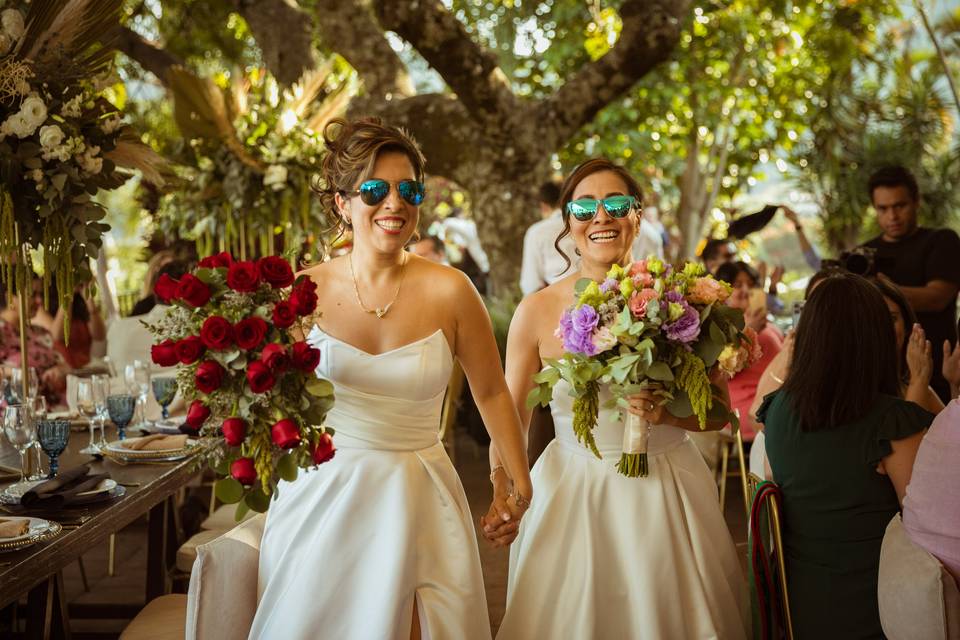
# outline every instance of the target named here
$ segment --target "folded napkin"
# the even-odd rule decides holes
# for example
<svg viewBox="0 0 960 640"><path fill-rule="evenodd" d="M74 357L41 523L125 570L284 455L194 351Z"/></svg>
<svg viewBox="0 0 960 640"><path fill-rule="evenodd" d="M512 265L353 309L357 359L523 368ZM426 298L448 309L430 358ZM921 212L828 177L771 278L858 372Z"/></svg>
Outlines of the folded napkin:
<svg viewBox="0 0 960 640"><path fill-rule="evenodd" d="M122 442L122 448L137 451L146 451L183 449L186 445L188 436L184 435L176 435L155 434L142 437L127 439Z"/></svg>
<svg viewBox="0 0 960 640"><path fill-rule="evenodd" d="M96 488L104 478L108 478L109 474L104 473L89 475L90 465L82 465L61 473L55 478L42 482L25 493L21 499L21 506L31 508L41 508L46 509L80 505L101 500L103 496L98 494L82 496L77 495Z"/></svg>
<svg viewBox="0 0 960 640"><path fill-rule="evenodd" d="M25 519L19 519L13 520L0 518L0 539L5 538L14 538L26 534L29 529L29 520Z"/></svg>

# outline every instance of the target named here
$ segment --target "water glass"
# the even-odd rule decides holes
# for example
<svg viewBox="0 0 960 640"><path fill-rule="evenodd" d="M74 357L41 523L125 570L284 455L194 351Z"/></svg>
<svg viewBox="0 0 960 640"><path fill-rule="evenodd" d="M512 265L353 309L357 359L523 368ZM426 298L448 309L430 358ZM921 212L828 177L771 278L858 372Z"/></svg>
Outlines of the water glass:
<svg viewBox="0 0 960 640"><path fill-rule="evenodd" d="M48 477L52 478L56 476L58 471L58 457L65 449L69 440L70 428L70 422L66 420L39 420L37 434L40 445L49 458L50 462L50 471Z"/></svg>
<svg viewBox="0 0 960 640"><path fill-rule="evenodd" d="M98 443L100 447L106 446L105 431L105 424L109 417L106 401L107 397L111 394L111 377L107 374L95 374L92 377L94 383L97 413L97 419L100 429L100 439Z"/></svg>
<svg viewBox="0 0 960 640"><path fill-rule="evenodd" d="M6 406L4 413L3 426L4 434L12 445L17 449L21 459L21 482L26 481L26 461L25 454L36 439L36 429L31 410L28 406L15 404Z"/></svg>
<svg viewBox="0 0 960 640"><path fill-rule="evenodd" d="M169 414L168 407L175 397L178 387L176 378L171 376L155 376L151 381L154 394L158 403L161 404L163 424L169 424Z"/></svg>
<svg viewBox="0 0 960 640"><path fill-rule="evenodd" d="M137 397L137 412L139 415L139 423L147 425L146 412L146 402L150 389L150 376L148 363L138 360L134 360L133 363L126 365L124 372L124 376L128 392Z"/></svg>
<svg viewBox="0 0 960 640"><path fill-rule="evenodd" d="M133 417L136 403L136 399L133 395L127 394L116 394L107 397L107 406L110 418L114 422L118 429L119 440L125 439L125 429Z"/></svg>
<svg viewBox="0 0 960 640"><path fill-rule="evenodd" d="M10 369L10 376L9 383L5 391L6 399L9 404L18 404L22 403L23 388L23 369L19 367L14 367ZM35 367L28 367L27 371L28 381L28 397L32 398L37 397L39 390L39 377Z"/></svg>
<svg viewBox="0 0 960 640"><path fill-rule="evenodd" d="M35 425L39 425L40 421L46 419L47 413L47 405L46 398L41 395L29 398L28 404ZM47 477L43 470L41 451L42 447L38 440L31 445L36 459L36 466L35 473L29 477L30 480L40 480ZM28 458L31 454L28 451Z"/></svg>
<svg viewBox="0 0 960 640"><path fill-rule="evenodd" d="M76 382L74 403L79 413L88 420L90 427L90 440L88 445L79 452L90 455L100 455L101 451L96 442L96 421L99 415L97 393L97 386L92 378L79 378Z"/></svg>

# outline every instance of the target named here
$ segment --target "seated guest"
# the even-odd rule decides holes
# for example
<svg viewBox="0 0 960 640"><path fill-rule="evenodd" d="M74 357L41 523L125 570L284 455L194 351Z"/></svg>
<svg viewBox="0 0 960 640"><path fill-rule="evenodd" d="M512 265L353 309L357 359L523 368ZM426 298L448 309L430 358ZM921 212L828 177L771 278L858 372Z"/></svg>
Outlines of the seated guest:
<svg viewBox="0 0 960 640"><path fill-rule="evenodd" d="M872 283L878 288L883 296L893 322L899 359L898 364L901 381L902 396L907 400L913 402L935 414L943 409L943 404L930 385L934 365L931 343L926 339L924 329L918 324L912 308L899 289L883 280L876 280ZM909 337L906 335L909 327L911 331Z"/></svg>
<svg viewBox="0 0 960 640"><path fill-rule="evenodd" d="M55 347L52 335L44 328L28 324L27 346L29 366L35 368L39 377L40 390L50 406L62 405L66 386L66 375L71 369L61 354ZM5 287L0 287L0 363L14 367L21 367L21 352L19 310L20 301L17 293L8 298ZM32 282L32 290L28 302L27 317L33 317L37 308L42 305L42 281L35 277Z"/></svg>
<svg viewBox="0 0 960 640"><path fill-rule="evenodd" d="M821 281L810 295L796 330L790 371L782 388L766 397L756 415L764 426L767 453L773 475L783 492L786 571L796 638L883 638L877 601L880 548L887 524L900 508L923 432L934 415L901 398L893 323L875 321L890 314L878 289L861 276L836 271Z"/></svg>
<svg viewBox="0 0 960 640"><path fill-rule="evenodd" d="M960 494L957 490L960 484L960 400L953 400L936 418L921 443L917 453L912 475L903 503L903 524L909 538L916 544L938 558L948 571L960 582Z"/></svg>
<svg viewBox="0 0 960 640"><path fill-rule="evenodd" d="M89 293L88 287L84 285L77 288L71 301L70 336L69 345L64 339L64 327L66 316L64 308L59 302L55 288L52 288L49 298L52 313L41 307L31 322L48 330L53 337L56 347L63 355L68 364L74 369L88 365L93 357L91 351L94 343L103 343L106 338L106 328L97 303Z"/></svg>
<svg viewBox="0 0 960 640"><path fill-rule="evenodd" d="M759 342L762 352L762 357L752 365L736 374L729 382L731 406L739 412L741 434L745 441L752 441L756 433L756 426L751 416L750 411L761 376L769 364L781 350L783 341L779 331L766 320L765 294L759 287L759 275L751 266L741 261L724 263L719 266L715 275L719 279L729 283L733 286L733 292L727 300L729 306L743 310L746 324L757 332Z"/></svg>
<svg viewBox="0 0 960 640"><path fill-rule="evenodd" d="M151 347L154 341L154 337L143 323L154 323L162 317L168 306L152 300L151 308L142 315L116 319L112 321L107 331L107 356L118 372L122 373L127 365L132 364L137 360L144 362L151 362ZM150 287L150 291L162 275L178 280L189 271L189 266L185 261L175 260L166 263L155 273L155 277Z"/></svg>
<svg viewBox="0 0 960 640"><path fill-rule="evenodd" d="M154 254L149 261L141 295L141 299L136 302L128 317L144 315L152 309L156 302L153 292L153 287L160 275L160 271L166 264L175 261L175 256L172 250L162 250Z"/></svg>

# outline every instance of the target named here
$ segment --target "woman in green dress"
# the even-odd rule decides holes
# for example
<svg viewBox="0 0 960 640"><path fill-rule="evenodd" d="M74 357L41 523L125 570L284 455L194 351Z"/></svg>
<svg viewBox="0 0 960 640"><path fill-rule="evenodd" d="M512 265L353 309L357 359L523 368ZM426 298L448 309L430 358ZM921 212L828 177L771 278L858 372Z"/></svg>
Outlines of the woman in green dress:
<svg viewBox="0 0 960 640"><path fill-rule="evenodd" d="M883 638L877 603L877 585L880 548L886 526L900 508L920 440L934 415L901 398L893 323L881 294L870 282L852 273L836 272L819 284L807 300L796 334L790 374L782 388L766 397L756 416L765 425L766 447L774 478L783 490L784 530L789 594L795 634L798 639Z"/></svg>

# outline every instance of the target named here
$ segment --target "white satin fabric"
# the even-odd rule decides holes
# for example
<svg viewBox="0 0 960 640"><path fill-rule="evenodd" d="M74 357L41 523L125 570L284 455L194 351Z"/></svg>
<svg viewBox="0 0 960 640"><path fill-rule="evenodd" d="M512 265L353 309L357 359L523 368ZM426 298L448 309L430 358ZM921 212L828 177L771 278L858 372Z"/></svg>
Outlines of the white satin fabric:
<svg viewBox="0 0 960 640"><path fill-rule="evenodd" d="M322 351L317 374L334 382L336 399L326 423L336 429L334 459L279 487L279 498L270 506L260 554L258 607L249 638L409 639L415 601L424 638L489 639L490 629L478 551L469 507L457 474L437 436L445 388L453 367L453 358L442 331L391 351L373 356L314 328L306 340Z"/></svg>
<svg viewBox="0 0 960 640"><path fill-rule="evenodd" d="M498 640L528 640L536 638L621 638L658 640L745 639L750 622L745 583L731 537L719 507L717 488L697 448L682 429L665 425L654 425L648 445L649 476L633 479L619 475L615 467L620 457L624 425L611 410L602 410L594 433L602 461L576 440L572 428L572 402L566 382L557 384L551 406L557 437L546 449L533 468L534 499L511 550L506 612L497 636ZM610 396L601 389L601 406Z"/></svg>

